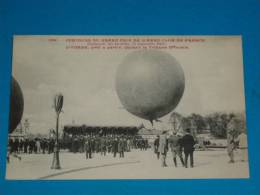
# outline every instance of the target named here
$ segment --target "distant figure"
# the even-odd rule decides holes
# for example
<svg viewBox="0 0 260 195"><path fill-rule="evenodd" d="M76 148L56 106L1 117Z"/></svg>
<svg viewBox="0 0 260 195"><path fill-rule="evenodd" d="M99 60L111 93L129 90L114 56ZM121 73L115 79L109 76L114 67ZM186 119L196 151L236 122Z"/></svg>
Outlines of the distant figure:
<svg viewBox="0 0 260 195"><path fill-rule="evenodd" d="M183 167L185 165L184 162L182 155L181 140L181 136L175 132L174 131L173 135L170 136L168 140L169 146L171 150L173 158L173 161L176 168L177 166L177 156L179 157Z"/></svg>
<svg viewBox="0 0 260 195"><path fill-rule="evenodd" d="M92 149L91 142L91 138L87 138L84 145L86 154L86 159L91 159L92 157Z"/></svg>
<svg viewBox="0 0 260 195"><path fill-rule="evenodd" d="M234 157L234 152L236 148L236 143L234 135L234 131L233 130L229 130L227 136L227 150L229 158L230 158L229 163L233 163L235 162Z"/></svg>
<svg viewBox="0 0 260 195"><path fill-rule="evenodd" d="M24 146L23 144L24 148L24 153L26 153L27 155L28 151L29 141L27 137L24 142Z"/></svg>
<svg viewBox="0 0 260 195"><path fill-rule="evenodd" d="M238 137L239 144L239 148L241 153L241 161L243 162L248 160L248 152L247 147L248 149L247 140L247 136L245 132L242 132Z"/></svg>
<svg viewBox="0 0 260 195"><path fill-rule="evenodd" d="M160 158L159 145L159 136L157 135L156 139L154 141L154 151L157 156L157 160L158 159Z"/></svg>
<svg viewBox="0 0 260 195"><path fill-rule="evenodd" d="M44 155L47 148L47 142L46 138L45 138L41 140L41 146L40 146L42 150L42 152Z"/></svg>
<svg viewBox="0 0 260 195"><path fill-rule="evenodd" d="M9 139L8 143L9 142L8 146L7 150L8 148L7 153L7 163L10 163L10 157L12 156L19 159L19 161L21 161L21 157L19 156L15 150L15 149L12 148L13 144L14 144L13 140L8 138Z"/></svg>
<svg viewBox="0 0 260 195"><path fill-rule="evenodd" d="M113 157L116 157L116 155L118 151L118 142L119 144L118 138L114 138L112 142L112 147Z"/></svg>
<svg viewBox="0 0 260 195"><path fill-rule="evenodd" d="M125 143L123 138L121 137L118 142L118 148L119 156L120 158L124 158Z"/></svg>
<svg viewBox="0 0 260 195"><path fill-rule="evenodd" d="M106 140L104 137L101 137L100 142L101 155L104 155L105 157L106 153L106 143L107 145Z"/></svg>
<svg viewBox="0 0 260 195"><path fill-rule="evenodd" d="M193 168L194 164L193 154L194 150L195 141L193 137L190 133L190 129L188 129L187 128L186 133L181 140L181 144L184 149L185 159L185 163L184 163L186 168L188 168L188 159L190 156L190 167Z"/></svg>
<svg viewBox="0 0 260 195"><path fill-rule="evenodd" d="M34 152L40 154L41 150L41 144L39 139L36 139L36 152Z"/></svg>
<svg viewBox="0 0 260 195"><path fill-rule="evenodd" d="M167 131L163 131L162 135L160 135L159 142L159 150L161 157L161 163L162 161L161 165L162 167L166 167L167 166L166 161L166 157L168 150L168 144L167 137L166 135Z"/></svg>
<svg viewBox="0 0 260 195"><path fill-rule="evenodd" d="M127 143L126 142L127 146L127 150L125 151L130 152L131 150L131 141L128 137L126 141Z"/></svg>

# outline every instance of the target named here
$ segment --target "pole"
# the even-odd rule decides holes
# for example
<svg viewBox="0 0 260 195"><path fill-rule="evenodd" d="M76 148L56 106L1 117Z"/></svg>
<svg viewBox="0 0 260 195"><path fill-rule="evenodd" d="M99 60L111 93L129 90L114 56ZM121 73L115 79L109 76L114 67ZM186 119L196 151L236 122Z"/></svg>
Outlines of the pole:
<svg viewBox="0 0 260 195"><path fill-rule="evenodd" d="M54 148L54 152L52 164L51 169L61 169L59 157L59 139L58 135L59 136L58 132L59 126L59 113L57 113L56 122L56 138Z"/></svg>

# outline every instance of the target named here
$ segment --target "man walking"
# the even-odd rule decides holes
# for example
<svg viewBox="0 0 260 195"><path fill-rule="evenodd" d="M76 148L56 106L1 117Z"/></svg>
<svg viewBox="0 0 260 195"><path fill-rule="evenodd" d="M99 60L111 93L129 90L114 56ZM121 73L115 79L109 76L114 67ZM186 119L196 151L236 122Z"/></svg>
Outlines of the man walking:
<svg viewBox="0 0 260 195"><path fill-rule="evenodd" d="M166 157L168 150L168 142L167 137L166 135L167 131L163 131L162 135L160 135L159 142L159 150L161 157L161 166L163 167L167 167L166 161Z"/></svg>
<svg viewBox="0 0 260 195"><path fill-rule="evenodd" d="M174 132L173 135L170 136L168 140L169 145L172 153L173 159L173 161L176 168L177 166L177 156L179 157L183 167L184 165L184 161L182 156L181 145L181 138L179 133L178 136L176 132Z"/></svg>
<svg viewBox="0 0 260 195"><path fill-rule="evenodd" d="M194 150L195 141L193 137L190 133L190 129L188 129L187 128L186 133L183 137L181 141L181 144L184 149L185 159L185 163L184 163L186 168L188 168L188 158L190 158L190 167L193 168L194 164L193 154Z"/></svg>

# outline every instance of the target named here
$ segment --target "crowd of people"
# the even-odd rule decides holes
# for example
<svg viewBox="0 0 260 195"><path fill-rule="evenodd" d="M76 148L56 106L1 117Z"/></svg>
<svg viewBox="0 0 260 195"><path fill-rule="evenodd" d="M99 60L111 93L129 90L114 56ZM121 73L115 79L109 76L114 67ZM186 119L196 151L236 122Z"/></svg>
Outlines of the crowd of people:
<svg viewBox="0 0 260 195"><path fill-rule="evenodd" d="M86 160L94 157L93 153L99 153L104 156L109 153L112 153L114 157L119 156L120 158L124 158L126 152L130 152L132 149L147 150L149 146L148 140L143 138L139 136L117 135L100 135L74 135L66 139L59 139L59 148L62 150L66 150L73 153L86 153ZM8 155L7 160L9 163L10 157L9 159L10 154L20 159L22 158L18 154L49 154L54 152L55 143L55 139L51 138L27 138L23 139L13 138L9 138L8 147Z"/></svg>
<svg viewBox="0 0 260 195"><path fill-rule="evenodd" d="M184 167L188 168L188 160L190 157L190 167L194 166L193 154L194 150L195 141L194 137L190 134L190 130L188 128L185 135L183 137L182 135L178 133L174 133L168 137L167 134L166 136L167 131L164 131L159 137L158 135L154 142L154 152L156 153L158 160L161 156L161 164L162 168L167 166L166 161L167 154L169 150L172 152L173 161L176 168L177 166L177 157L179 158L181 163ZM182 154L184 150L184 160Z"/></svg>
<svg viewBox="0 0 260 195"><path fill-rule="evenodd" d="M85 136L79 135L81 136L73 136L68 143L66 143L67 147L70 151L74 153L79 152L85 152L86 154L86 158L88 159L93 157L93 153L99 153L104 156L108 153L112 153L115 158L118 153L120 158L123 158L125 152L130 152L132 148L133 149L147 150L148 146L148 140L143 138L134 136L118 135L103 135Z"/></svg>
<svg viewBox="0 0 260 195"><path fill-rule="evenodd" d="M102 157L110 153L114 157L125 158L125 152L130 152L132 149L147 150L150 146L147 139L142 138L141 136L119 135L101 135L97 134L95 135L73 135L59 140L59 148L62 150L66 150L73 153L84 153L86 158L89 159L93 158L95 154L99 153ZM172 155L172 160L176 168L178 164L177 161L179 160L182 166L187 168L190 167L194 167L194 160L193 155L197 141L192 135L190 129L187 129L184 135L179 133L172 133L171 135L167 135L167 131L164 131L161 135L156 137L153 144L154 151L158 159L161 159L161 166L166 167L167 166L166 162L167 154L170 151ZM24 138L20 139L16 138L9 138L8 149L8 154L7 161L10 162L9 153L21 160L20 154L50 154L54 152L55 146L55 138ZM246 161L248 156L247 151L247 137L245 133L235 136L233 131L228 131L227 140L227 152L230 159L229 163L234 163L234 151L238 148L240 149L242 161Z"/></svg>
<svg viewBox="0 0 260 195"><path fill-rule="evenodd" d="M43 154L47 153L51 154L54 150L54 143L55 143L54 139L40 138L27 138L23 139L13 138L15 139L10 138L9 141L8 146L10 153L14 153L18 154L23 153L28 154L37 153L35 154L43 153Z"/></svg>
<svg viewBox="0 0 260 195"><path fill-rule="evenodd" d="M171 151L174 165L177 167L177 159L178 157L183 167L188 168L189 164L192 169L194 166L194 160L193 156L195 148L195 144L197 144L197 140L192 136L190 129L186 129L185 134L176 133L176 132L169 136L167 136L167 131L165 131L159 136L154 140L154 151L158 159L162 158L161 159L161 167L167 167L166 160L167 154L169 150ZM239 135L235 135L235 131L228 131L227 138L227 152L230 159L228 163L234 163L234 153L236 149L240 149L241 161L247 161L248 156L247 143L247 135L242 131ZM203 142L204 146L208 146L208 142ZM184 152L184 158L182 157ZM190 163L187 163L189 159Z"/></svg>

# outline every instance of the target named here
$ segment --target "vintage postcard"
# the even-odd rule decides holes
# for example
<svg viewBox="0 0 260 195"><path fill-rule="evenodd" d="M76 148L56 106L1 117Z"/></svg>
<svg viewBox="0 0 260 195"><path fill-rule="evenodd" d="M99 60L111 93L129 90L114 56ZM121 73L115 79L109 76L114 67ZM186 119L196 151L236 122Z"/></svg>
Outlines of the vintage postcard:
<svg viewBox="0 0 260 195"><path fill-rule="evenodd" d="M11 94L8 146L6 169L6 179L36 180L85 179L175 179L218 178L249 178L249 166L247 140L247 134L245 108L242 45L241 36L14 36L13 43Z"/></svg>

